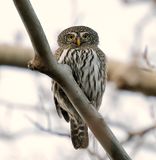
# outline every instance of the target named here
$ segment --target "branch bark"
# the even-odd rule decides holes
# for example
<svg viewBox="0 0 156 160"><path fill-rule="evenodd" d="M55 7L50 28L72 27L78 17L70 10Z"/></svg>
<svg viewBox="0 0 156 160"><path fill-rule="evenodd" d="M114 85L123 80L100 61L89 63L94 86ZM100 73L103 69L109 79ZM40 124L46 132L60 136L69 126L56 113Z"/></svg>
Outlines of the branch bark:
<svg viewBox="0 0 156 160"><path fill-rule="evenodd" d="M33 62L32 60L31 67L32 67L48 75L60 84L60 85L72 103L75 108L87 123L89 127L101 144L106 151L110 158L114 160L129 160L130 158L122 147L106 124L104 120L101 115L97 112L88 100L75 81L72 75L70 67L66 65L60 64L57 63L55 59L52 55L51 50L49 46L46 38L42 28L36 15L29 1L27 0L14 0L15 5L23 21L28 32L34 48L36 52L36 56L35 57ZM41 69L40 67L39 62L41 62ZM44 69L45 66L46 69ZM64 76L67 75L69 76ZM44 67L43 66L44 63Z"/></svg>

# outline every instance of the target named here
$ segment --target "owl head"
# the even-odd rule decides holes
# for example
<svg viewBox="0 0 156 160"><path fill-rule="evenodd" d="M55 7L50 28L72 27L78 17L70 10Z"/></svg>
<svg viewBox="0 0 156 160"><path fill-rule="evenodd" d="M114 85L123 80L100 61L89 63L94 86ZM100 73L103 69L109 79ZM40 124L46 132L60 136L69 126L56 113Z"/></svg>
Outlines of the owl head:
<svg viewBox="0 0 156 160"><path fill-rule="evenodd" d="M58 39L57 41L59 46L62 47L68 47L66 46L75 47L85 46L94 45L98 45L99 41L99 38L97 32L96 32L92 29L88 27L84 26L74 26L69 28L68 28L63 31L59 34Z"/></svg>

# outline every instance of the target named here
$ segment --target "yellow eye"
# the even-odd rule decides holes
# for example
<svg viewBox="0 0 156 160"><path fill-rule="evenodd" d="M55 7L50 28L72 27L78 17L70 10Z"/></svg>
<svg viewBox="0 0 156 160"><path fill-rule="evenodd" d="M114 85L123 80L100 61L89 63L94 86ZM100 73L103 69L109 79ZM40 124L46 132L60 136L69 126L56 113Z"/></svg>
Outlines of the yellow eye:
<svg viewBox="0 0 156 160"><path fill-rule="evenodd" d="M70 41L74 40L75 36L72 34L68 34L67 36L67 40Z"/></svg>
<svg viewBox="0 0 156 160"><path fill-rule="evenodd" d="M85 35L84 33L82 37L85 39L88 39L90 36L88 33L85 33Z"/></svg>

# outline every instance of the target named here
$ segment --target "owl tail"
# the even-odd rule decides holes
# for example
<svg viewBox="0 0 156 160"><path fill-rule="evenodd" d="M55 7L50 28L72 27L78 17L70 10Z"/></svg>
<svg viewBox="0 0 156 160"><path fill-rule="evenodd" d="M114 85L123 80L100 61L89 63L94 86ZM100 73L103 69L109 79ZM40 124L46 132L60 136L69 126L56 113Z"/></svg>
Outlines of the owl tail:
<svg viewBox="0 0 156 160"><path fill-rule="evenodd" d="M70 120L71 132L71 137L73 145L75 149L82 148L87 148L89 142L88 133L88 128L85 123L84 123L82 119L77 120L79 121L72 119Z"/></svg>

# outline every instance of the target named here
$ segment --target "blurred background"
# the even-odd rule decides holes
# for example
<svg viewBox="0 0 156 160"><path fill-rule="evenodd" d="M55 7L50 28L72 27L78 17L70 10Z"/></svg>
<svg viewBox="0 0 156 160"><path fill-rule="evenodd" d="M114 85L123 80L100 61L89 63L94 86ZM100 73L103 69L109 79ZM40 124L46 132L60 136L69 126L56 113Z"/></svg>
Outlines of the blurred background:
<svg viewBox="0 0 156 160"><path fill-rule="evenodd" d="M43 27L53 52L57 49L57 35L64 29L74 25L85 25L90 27L98 32L100 39L100 43L99 47L105 52L108 58L108 81L100 112L106 120L111 129L133 160L156 160L156 154L156 84L155 66L156 60L156 0L64 0L44 0L44 1L30 0ZM58 160L66 159L85 160L98 160L109 159L97 142L96 146L91 142L88 150L74 150L69 137L69 124L65 123L64 120L59 118L56 112L52 97L51 86L51 78L37 72L30 71L26 66L28 61L33 57L33 51L31 43L27 33L12 1L6 0L0 4L0 17L1 21L0 30L0 159L5 160L49 160L53 159ZM94 137L90 133L91 140Z"/></svg>

